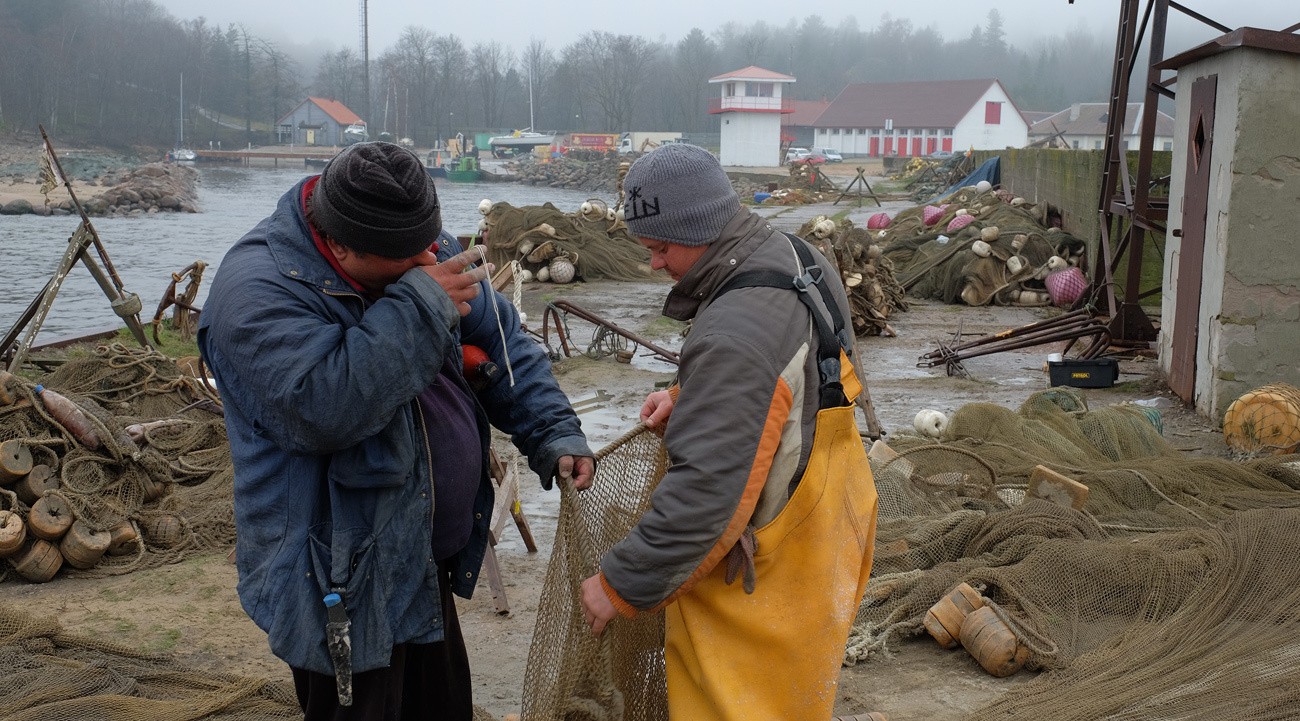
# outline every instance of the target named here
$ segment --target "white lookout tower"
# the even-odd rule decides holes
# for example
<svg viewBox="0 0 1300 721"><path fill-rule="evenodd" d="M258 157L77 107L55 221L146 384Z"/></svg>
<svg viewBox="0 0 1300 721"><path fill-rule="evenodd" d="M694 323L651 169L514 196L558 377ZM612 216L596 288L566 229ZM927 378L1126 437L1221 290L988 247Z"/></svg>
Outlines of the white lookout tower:
<svg viewBox="0 0 1300 721"><path fill-rule="evenodd" d="M795 82L796 78L754 66L714 76L708 83L721 85L721 97L710 102L709 114L720 114L720 163L725 166L767 167L780 165L780 146L781 114L794 112L793 104L783 97L783 85Z"/></svg>

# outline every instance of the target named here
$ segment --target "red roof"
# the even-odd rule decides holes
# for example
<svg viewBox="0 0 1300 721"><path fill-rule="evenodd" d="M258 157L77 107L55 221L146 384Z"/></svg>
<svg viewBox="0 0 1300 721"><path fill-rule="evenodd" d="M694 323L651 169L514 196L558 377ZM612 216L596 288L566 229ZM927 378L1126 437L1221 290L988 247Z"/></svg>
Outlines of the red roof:
<svg viewBox="0 0 1300 721"><path fill-rule="evenodd" d="M997 79L972 79L968 80L956 80L853 84L845 87L815 122L816 127L884 128L887 120L892 120L894 128L953 128L971 109L993 84L1001 84Z"/></svg>
<svg viewBox="0 0 1300 721"><path fill-rule="evenodd" d="M789 102L793 108L793 112L782 116L781 125L786 126L812 126L820 116L831 103L825 100L815 101L808 101L794 100Z"/></svg>
<svg viewBox="0 0 1300 721"><path fill-rule="evenodd" d="M726 80L758 80L773 81L794 82L797 78L754 66L744 68L719 75L710 78L709 83L720 82Z"/></svg>
<svg viewBox="0 0 1300 721"><path fill-rule="evenodd" d="M309 96L307 100L314 103L332 119L341 125L348 125L363 122L359 116L342 103L336 100Z"/></svg>

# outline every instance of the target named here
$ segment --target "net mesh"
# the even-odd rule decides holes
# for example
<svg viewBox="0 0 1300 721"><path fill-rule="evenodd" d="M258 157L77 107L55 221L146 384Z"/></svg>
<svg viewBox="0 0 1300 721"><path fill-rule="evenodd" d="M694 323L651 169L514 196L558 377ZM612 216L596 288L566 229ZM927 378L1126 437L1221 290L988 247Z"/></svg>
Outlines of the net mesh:
<svg viewBox="0 0 1300 721"><path fill-rule="evenodd" d="M600 462L591 488L580 493L561 483L561 509L554 546L538 607L536 624L526 666L522 721L660 721L667 720L663 614L644 614L635 619L615 618L599 638L593 635L584 620L580 600L580 583L597 572L600 557L628 534L648 507L651 494L667 467L667 457L660 437L640 425L596 454Z"/></svg>
<svg viewBox="0 0 1300 721"><path fill-rule="evenodd" d="M1181 453L1164 441L1159 411L1124 404L1091 409L1080 390L1055 388L1033 394L1016 410L975 402L956 410L937 440L904 434L891 439L892 453L870 454L880 503L873 573L845 650L845 664L866 663L899 651L908 639L925 636L925 613L960 582L975 588L1027 657L1026 667L1044 672L969 718L1180 719L1208 714L1237 719L1292 719L1300 685L1300 593L1296 544L1300 522L1300 456L1279 454L1246 461ZM635 431L606 449L591 491L566 492L527 667L523 719L665 719L661 618L616 619L600 639L589 634L578 601L580 581L595 573L599 557L635 524L666 464L659 438ZM1083 510L1029 496L1030 478L1040 464L1088 486Z"/></svg>

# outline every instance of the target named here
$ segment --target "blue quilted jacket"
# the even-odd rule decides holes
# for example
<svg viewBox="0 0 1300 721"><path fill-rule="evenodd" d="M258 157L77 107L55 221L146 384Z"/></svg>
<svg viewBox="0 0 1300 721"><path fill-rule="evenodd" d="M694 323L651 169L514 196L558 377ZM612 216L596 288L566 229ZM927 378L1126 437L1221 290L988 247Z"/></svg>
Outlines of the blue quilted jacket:
<svg viewBox="0 0 1300 721"><path fill-rule="evenodd" d="M201 316L198 344L222 395L235 472L234 497L240 601L251 618L268 633L272 651L291 666L332 675L333 666L326 648L324 595L340 592L351 618L352 662L355 673L387 666L395 643L441 641L443 632L435 563L430 552L434 502L430 455L449 453L481 468L473 530L467 547L453 558L455 593L468 598L473 591L488 541L493 492L487 473L488 422L508 433L548 488L560 455L592 455L573 410L554 380L546 353L520 330L516 310L500 293L476 298L469 316L461 318L442 289L421 270L409 271L378 300L366 300L338 275L316 249L302 213L303 181L281 198L276 210L233 246L222 261ZM459 363L462 342L482 347L504 371L503 344L490 303L498 305L516 385L511 388L505 371L479 393L480 435L478 448L430 448L416 398L450 358ZM443 232L439 257L446 258L461 251L455 238Z"/></svg>

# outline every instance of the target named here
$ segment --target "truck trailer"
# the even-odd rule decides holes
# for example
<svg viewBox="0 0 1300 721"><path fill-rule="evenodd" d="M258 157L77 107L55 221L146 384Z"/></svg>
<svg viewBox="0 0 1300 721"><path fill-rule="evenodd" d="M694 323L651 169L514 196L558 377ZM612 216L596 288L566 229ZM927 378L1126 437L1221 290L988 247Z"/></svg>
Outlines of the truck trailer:
<svg viewBox="0 0 1300 721"><path fill-rule="evenodd" d="M621 154L640 153L647 152L666 142L676 142L681 140L683 134L679 132L653 131L629 131L621 134L617 150Z"/></svg>

